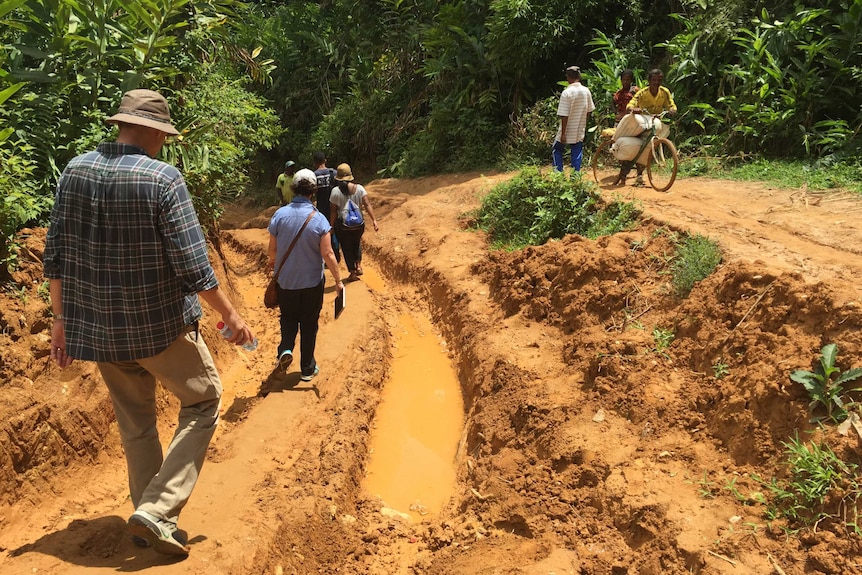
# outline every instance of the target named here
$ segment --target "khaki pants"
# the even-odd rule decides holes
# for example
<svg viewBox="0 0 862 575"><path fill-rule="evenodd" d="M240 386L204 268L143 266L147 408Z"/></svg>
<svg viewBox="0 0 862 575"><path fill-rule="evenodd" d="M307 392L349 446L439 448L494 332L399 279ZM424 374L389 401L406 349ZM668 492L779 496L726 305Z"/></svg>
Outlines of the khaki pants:
<svg viewBox="0 0 862 575"><path fill-rule="evenodd" d="M99 362L98 366L110 393L127 461L131 498L135 509L175 523L180 512L187 502L198 478L208 446L218 423L222 386L210 353L196 329L179 336L165 351L152 357L125 362ZM163 454L156 424L157 412L155 394L157 380L181 401L176 431L167 451Z"/></svg>

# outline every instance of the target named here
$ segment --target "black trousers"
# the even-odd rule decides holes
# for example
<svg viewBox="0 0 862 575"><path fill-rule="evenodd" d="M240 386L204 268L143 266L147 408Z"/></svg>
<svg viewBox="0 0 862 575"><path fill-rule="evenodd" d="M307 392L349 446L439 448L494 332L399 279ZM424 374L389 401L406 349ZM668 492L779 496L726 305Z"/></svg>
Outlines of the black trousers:
<svg viewBox="0 0 862 575"><path fill-rule="evenodd" d="M288 290L278 287L278 294L280 313L281 341L278 347L279 356L284 350L291 350L295 356L294 348L297 334L300 334L300 366L302 375L311 375L316 367L316 362L314 355L319 324L319 317L323 302L324 286L325 280L321 280L318 286L296 290Z"/></svg>
<svg viewBox="0 0 862 575"><path fill-rule="evenodd" d="M335 229L336 235L342 251L347 268L350 272L354 272L361 263L362 258L361 249L361 238L365 229L365 224L356 227L348 228L344 226L342 222L338 222Z"/></svg>

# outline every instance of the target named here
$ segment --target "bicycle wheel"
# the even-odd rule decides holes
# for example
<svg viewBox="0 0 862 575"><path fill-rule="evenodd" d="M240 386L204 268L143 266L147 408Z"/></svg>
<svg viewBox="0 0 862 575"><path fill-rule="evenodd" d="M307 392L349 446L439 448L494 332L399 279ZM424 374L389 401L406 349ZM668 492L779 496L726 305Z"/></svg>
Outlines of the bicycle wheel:
<svg viewBox="0 0 862 575"><path fill-rule="evenodd" d="M597 184L602 185L602 184L609 185L612 180L617 176L614 171L610 176L606 172L609 170L617 170L618 163L611 151L612 140L609 139L602 142L594 152L591 163L594 178Z"/></svg>
<svg viewBox="0 0 862 575"><path fill-rule="evenodd" d="M664 138L654 138L651 144L651 153L647 165L647 174L651 185L656 191L663 192L668 190L674 182L678 171L678 154L673 143Z"/></svg>

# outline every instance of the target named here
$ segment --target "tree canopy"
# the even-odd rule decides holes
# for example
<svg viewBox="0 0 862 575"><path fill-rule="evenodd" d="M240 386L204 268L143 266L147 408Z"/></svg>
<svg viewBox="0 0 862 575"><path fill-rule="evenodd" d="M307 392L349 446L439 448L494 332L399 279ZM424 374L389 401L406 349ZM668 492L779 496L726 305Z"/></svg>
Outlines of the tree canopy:
<svg viewBox="0 0 862 575"><path fill-rule="evenodd" d="M44 217L58 174L69 159L111 135L101 120L112 113L125 89L145 87L163 90L184 133L163 152L187 174L205 220L214 226L225 198L269 186L274 169L288 157L308 166L313 150L325 150L332 162L349 161L361 174L401 176L545 162L556 121L554 105L566 65L579 65L599 107L593 117L598 126L612 121L608 102L623 68L632 68L641 82L649 68L661 68L681 110L674 136L683 155L809 159L813 162L857 162L862 74L862 0L792 0L747 1L661 0L657 2L586 0L564 3L541 0L395 0L296 2L217 0L0 0L0 186L6 198L19 198L0 207L0 232L8 239L22 225Z"/></svg>

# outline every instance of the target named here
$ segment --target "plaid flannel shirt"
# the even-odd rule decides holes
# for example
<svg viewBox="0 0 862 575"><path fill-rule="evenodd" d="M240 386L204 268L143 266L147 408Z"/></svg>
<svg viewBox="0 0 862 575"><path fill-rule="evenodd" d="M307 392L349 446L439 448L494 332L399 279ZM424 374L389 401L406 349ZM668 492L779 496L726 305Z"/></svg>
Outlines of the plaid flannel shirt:
<svg viewBox="0 0 862 575"><path fill-rule="evenodd" d="M47 278L62 280L63 309L67 354L73 358L105 362L133 360L153 356L164 350L185 330L201 318L201 308L197 292L214 288L218 283L208 257L207 245L183 177L175 167L151 158L140 147L119 143L102 143L96 150L74 158L65 169L58 183L44 254L44 273Z"/></svg>

